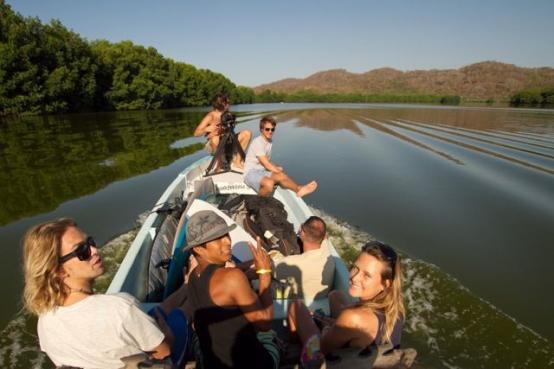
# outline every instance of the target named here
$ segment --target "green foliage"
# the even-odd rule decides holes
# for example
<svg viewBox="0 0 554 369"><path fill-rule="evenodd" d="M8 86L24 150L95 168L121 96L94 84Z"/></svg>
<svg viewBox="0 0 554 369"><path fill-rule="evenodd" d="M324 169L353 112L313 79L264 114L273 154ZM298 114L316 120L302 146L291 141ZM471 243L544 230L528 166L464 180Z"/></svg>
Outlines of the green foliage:
<svg viewBox="0 0 554 369"><path fill-rule="evenodd" d="M548 88L535 88L524 90L512 96L510 100L510 104L514 106L541 106L550 105L554 104L554 87L550 87Z"/></svg>
<svg viewBox="0 0 554 369"><path fill-rule="evenodd" d="M7 113L29 112L34 113L47 113L79 110L89 108L93 101L96 87L95 82L96 67L88 44L76 34L68 30L58 21L53 21L49 24L43 26L37 18L24 18L12 11L4 2L0 2L0 55L0 112Z"/></svg>
<svg viewBox="0 0 554 369"><path fill-rule="evenodd" d="M254 91L246 87L237 87L223 75L209 70L200 70L190 65L165 58L152 47L146 48L128 41L113 44L104 40L88 42L55 20L45 26L36 18L26 18L14 12L4 1L0 0L0 114L21 113L35 114L100 110L136 110L209 105L214 95L219 92L227 92L235 104L254 102Z"/></svg>
<svg viewBox="0 0 554 369"><path fill-rule="evenodd" d="M265 90L255 96L255 102L260 103L273 103L280 102L299 103L303 102L310 103L426 103L459 104L462 99L458 96L442 96L415 94L396 95L390 94L368 94L354 93L340 94L336 93L330 94L322 94L309 90L304 90L290 94L280 93L269 90Z"/></svg>
<svg viewBox="0 0 554 369"><path fill-rule="evenodd" d="M449 95L441 97L440 102L441 104L448 105L459 105L461 101L461 100L460 96L454 95Z"/></svg>

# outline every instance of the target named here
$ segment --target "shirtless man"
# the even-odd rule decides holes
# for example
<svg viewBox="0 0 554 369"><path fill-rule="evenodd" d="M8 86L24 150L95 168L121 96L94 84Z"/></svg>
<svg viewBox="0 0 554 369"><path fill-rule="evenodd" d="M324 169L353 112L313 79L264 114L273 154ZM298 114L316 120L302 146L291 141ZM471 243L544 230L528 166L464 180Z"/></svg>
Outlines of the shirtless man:
<svg viewBox="0 0 554 369"><path fill-rule="evenodd" d="M272 192L276 184L286 189L290 189L300 197L307 195L315 191L317 187L317 181L312 181L304 185L299 185L284 172L283 168L275 164L270 161L272 144L272 140L276 125L276 120L269 116L264 116L260 122L260 129L261 135L255 138L250 146L246 155L245 164L245 175L244 180L246 184L256 190L260 196L269 196Z"/></svg>
<svg viewBox="0 0 554 369"><path fill-rule="evenodd" d="M209 153L213 155L218 147L220 140L220 135L223 133L220 126L222 114L228 111L230 105L228 97L224 94L221 93L217 94L212 102L213 110L205 116L194 131L194 136L198 137L204 135L207 139L206 148ZM244 130L237 134L238 141L245 152L252 135L250 131ZM243 167L240 155L236 154L234 158L234 163L236 167L241 168Z"/></svg>

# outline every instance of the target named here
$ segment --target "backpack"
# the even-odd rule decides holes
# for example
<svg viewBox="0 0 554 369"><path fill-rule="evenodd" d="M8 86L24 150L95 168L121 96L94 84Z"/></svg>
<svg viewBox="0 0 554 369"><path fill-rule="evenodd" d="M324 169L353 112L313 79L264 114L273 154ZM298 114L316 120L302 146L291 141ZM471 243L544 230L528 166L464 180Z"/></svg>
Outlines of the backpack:
<svg viewBox="0 0 554 369"><path fill-rule="evenodd" d="M260 237L264 248L269 251L273 250L277 250L285 256L297 254L301 253L297 240L293 225L287 219L288 215L282 203L273 197L263 197L256 195L239 195L228 198L219 208L233 215L244 207L247 214L242 224L244 229L254 237Z"/></svg>

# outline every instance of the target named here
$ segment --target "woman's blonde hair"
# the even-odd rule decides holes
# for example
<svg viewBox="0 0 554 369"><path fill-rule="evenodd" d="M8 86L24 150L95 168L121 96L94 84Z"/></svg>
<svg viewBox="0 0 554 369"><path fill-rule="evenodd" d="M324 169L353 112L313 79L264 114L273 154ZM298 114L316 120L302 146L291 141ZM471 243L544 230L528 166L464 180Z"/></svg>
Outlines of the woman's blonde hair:
<svg viewBox="0 0 554 369"><path fill-rule="evenodd" d="M399 255L389 245L376 241L371 241L362 247L362 252L373 256L383 263L384 267L381 274L382 281L390 280L391 284L371 300L360 304L360 306L368 307L375 311L383 313L385 318L385 325L383 335L385 341L390 342L391 338L397 319L405 317L405 309L402 296L402 280L401 261Z"/></svg>
<svg viewBox="0 0 554 369"><path fill-rule="evenodd" d="M60 265L59 260L61 253L62 236L69 227L78 227L74 219L62 218L57 220L44 223L35 226L28 230L23 239L23 265L25 285L23 295L24 304L27 310L38 315L51 310L55 307L62 305L69 292L59 272Z"/></svg>

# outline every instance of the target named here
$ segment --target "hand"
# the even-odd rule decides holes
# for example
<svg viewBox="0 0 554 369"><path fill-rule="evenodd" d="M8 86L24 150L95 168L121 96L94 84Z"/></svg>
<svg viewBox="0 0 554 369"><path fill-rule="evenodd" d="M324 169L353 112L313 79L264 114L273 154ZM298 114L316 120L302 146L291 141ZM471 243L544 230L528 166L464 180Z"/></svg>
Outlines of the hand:
<svg viewBox="0 0 554 369"><path fill-rule="evenodd" d="M257 246L255 246L251 243L247 244L253 256L254 265L256 270L265 269L271 269L271 265L270 258L267 252L263 247L260 237L255 238L257 242Z"/></svg>
<svg viewBox="0 0 554 369"><path fill-rule="evenodd" d="M215 131L219 130L219 124L210 124L205 128L205 132L207 133L211 133Z"/></svg>

